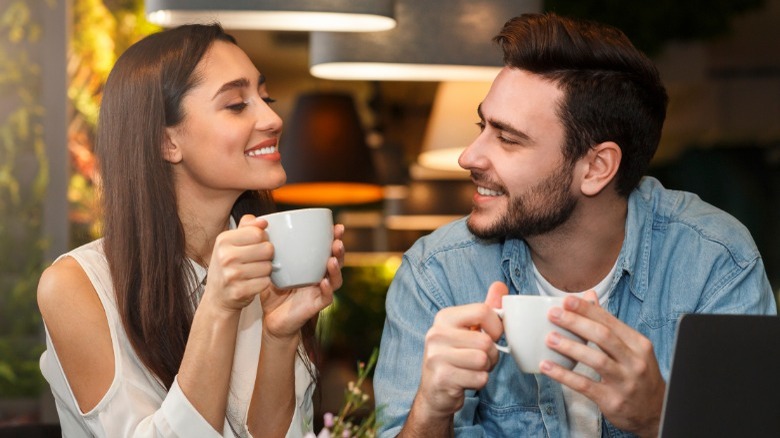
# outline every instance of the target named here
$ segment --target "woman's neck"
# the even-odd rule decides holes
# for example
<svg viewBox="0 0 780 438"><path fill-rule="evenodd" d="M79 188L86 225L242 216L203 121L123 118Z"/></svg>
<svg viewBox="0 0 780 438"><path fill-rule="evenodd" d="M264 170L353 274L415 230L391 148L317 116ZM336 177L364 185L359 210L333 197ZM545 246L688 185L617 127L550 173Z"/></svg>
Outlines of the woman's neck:
<svg viewBox="0 0 780 438"><path fill-rule="evenodd" d="M208 266L216 239L220 233L228 229L231 209L236 199L210 200L206 202L193 202L185 197L179 197L179 216L184 230L186 246L185 251L187 256L204 267Z"/></svg>

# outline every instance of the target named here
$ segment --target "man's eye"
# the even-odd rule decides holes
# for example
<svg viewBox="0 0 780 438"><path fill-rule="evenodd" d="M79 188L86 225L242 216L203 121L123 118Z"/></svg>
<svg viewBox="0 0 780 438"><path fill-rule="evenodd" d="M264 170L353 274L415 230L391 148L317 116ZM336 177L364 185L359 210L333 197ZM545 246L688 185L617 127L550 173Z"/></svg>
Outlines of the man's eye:
<svg viewBox="0 0 780 438"><path fill-rule="evenodd" d="M517 142L513 140L507 138L502 135L498 135L497 138L500 142L507 144L517 144Z"/></svg>

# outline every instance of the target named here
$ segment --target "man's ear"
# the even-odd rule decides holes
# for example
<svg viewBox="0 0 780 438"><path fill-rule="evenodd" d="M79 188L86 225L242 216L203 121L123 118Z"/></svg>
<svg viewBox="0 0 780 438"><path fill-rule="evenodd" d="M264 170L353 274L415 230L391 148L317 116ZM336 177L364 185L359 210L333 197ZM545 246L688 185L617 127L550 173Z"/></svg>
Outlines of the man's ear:
<svg viewBox="0 0 780 438"><path fill-rule="evenodd" d="M163 149L163 156L165 160L173 164L181 163L182 157L182 152L180 147L179 147L175 130L172 128L166 128L164 142L162 147Z"/></svg>
<svg viewBox="0 0 780 438"><path fill-rule="evenodd" d="M591 148L585 157L586 167L584 175L581 182L581 190L584 195L589 196L594 196L598 194L608 185L614 180L620 165L622 157L622 151L618 144L608 141L599 144Z"/></svg>

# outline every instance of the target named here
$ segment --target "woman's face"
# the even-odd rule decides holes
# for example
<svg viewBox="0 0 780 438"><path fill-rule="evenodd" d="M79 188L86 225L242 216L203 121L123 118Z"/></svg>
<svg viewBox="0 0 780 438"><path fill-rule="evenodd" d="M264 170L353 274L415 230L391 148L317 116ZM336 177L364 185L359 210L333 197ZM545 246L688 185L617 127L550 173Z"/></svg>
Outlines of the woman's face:
<svg viewBox="0 0 780 438"><path fill-rule="evenodd" d="M278 142L282 127L282 119L268 106L272 101L267 92L264 78L243 51L236 45L221 41L215 41L199 63L195 72L199 80L182 101L184 120L176 126L167 128L168 140L164 148L165 159L173 164L177 189L180 195L209 200L225 195L236 196L246 190L274 189L286 182L286 174L281 165Z"/></svg>

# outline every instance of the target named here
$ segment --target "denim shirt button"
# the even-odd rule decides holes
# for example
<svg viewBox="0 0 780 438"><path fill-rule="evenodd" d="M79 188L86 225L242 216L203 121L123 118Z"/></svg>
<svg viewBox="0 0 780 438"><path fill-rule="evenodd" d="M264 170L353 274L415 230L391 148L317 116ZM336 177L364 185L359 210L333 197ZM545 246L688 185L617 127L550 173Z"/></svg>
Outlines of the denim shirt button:
<svg viewBox="0 0 780 438"><path fill-rule="evenodd" d="M515 268L514 272L515 276L518 276L519 277L521 273L519 268Z"/></svg>
<svg viewBox="0 0 780 438"><path fill-rule="evenodd" d="M546 408L546 412L548 415L552 415L553 414L553 410L552 406L547 406Z"/></svg>

